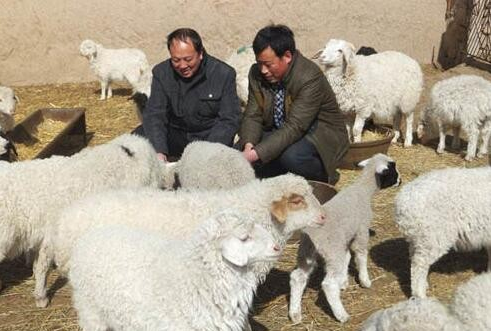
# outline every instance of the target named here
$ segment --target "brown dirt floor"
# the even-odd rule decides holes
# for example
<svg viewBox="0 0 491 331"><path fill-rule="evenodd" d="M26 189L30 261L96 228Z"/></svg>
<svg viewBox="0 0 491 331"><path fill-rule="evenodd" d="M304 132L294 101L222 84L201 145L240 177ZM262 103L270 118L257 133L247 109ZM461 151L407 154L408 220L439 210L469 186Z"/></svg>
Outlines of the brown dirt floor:
<svg viewBox="0 0 491 331"><path fill-rule="evenodd" d="M319 269L313 276L303 297L303 323L293 326L287 316L289 291L289 273L295 266L295 259L298 243L292 242L287 246L284 256L258 291L253 311L252 324L254 330L347 330L359 330L361 324L373 312L405 299L410 295L408 247L393 223L393 199L399 188L393 188L378 193L373 201L374 217L371 228L372 232L369 257L369 270L373 283L370 289L361 288L354 277L355 269L351 268L350 286L342 293L342 300L351 317L347 323L341 324L335 321L323 294L319 292L322 273ZM91 145L103 143L122 133L130 131L138 122L131 101L127 100L130 90L124 85L116 86L112 100L99 101L99 84L95 83L13 87L21 100L15 120L20 121L28 114L39 108L54 107L86 107L87 127ZM0 294L0 330L78 330L75 310L71 306L71 291L66 281L53 272L49 278L53 300L47 309L36 309L32 295L34 282L30 268L26 267L23 259L0 263L0 276L5 285ZM484 271L486 267L486 254L482 251L470 253L451 253L445 256L432 267L429 279L430 284L429 295L437 297L444 302L448 302L457 286L475 274ZM483 159L467 162L462 159L463 151L449 151L442 155L436 155L434 142L427 146L417 144L405 150L399 143L390 147L388 154L396 160L403 179L403 183L407 183L419 175L433 169L451 166L472 167L484 165L488 162ZM425 90L417 112L427 100L429 90L436 81L458 74L475 74L491 79L491 73L466 66L460 66L442 73L428 65L424 67L425 79ZM358 172L351 170L341 170L341 179L336 188L341 189L355 179Z"/></svg>

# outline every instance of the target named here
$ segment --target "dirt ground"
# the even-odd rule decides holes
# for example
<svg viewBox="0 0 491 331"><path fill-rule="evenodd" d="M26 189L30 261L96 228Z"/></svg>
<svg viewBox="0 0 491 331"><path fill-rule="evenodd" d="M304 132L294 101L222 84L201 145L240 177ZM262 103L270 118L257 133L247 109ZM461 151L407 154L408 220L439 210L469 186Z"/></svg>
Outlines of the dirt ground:
<svg viewBox="0 0 491 331"><path fill-rule="evenodd" d="M295 266L295 257L298 243L292 242L287 246L284 256L258 291L252 315L253 330L310 330L358 330L363 322L372 312L406 299L410 295L408 247L393 223L393 199L399 188L392 188L378 193L373 201L374 217L372 221L369 260L369 270L373 283L370 289L362 289L354 276L355 269L351 268L350 285L342 294L342 300L351 317L347 323L341 324L335 321L323 294L319 292L323 275L320 269L314 274L303 297L303 323L293 326L287 316L289 293L289 273ZM123 86L116 89L114 97L107 101L99 101L99 87L97 83L14 87L21 100L15 120L19 121L35 109L47 107L87 107L87 128L91 145L100 144L124 132L128 132L138 123L131 101L127 100L130 90ZM5 286L0 293L0 330L78 330L75 310L71 306L71 290L66 281L53 271L48 279L53 298L49 307L44 309L36 308L32 295L34 282L30 268L26 267L23 259L0 263L0 276ZM452 252L445 256L432 267L429 280L430 284L429 295L436 297L444 302L448 302L457 286L475 274L484 271L486 267L485 252L463 253ZM435 144L424 146L417 143L413 147L405 149L399 144L391 146L388 153L396 160L403 179L403 184L432 169L453 166L475 167L487 164L487 158L465 163L462 151L450 151L442 155L435 154ZM460 66L442 73L428 65L424 67L425 79L425 91L417 112L427 100L429 90L436 81L458 74L476 74L491 80L491 74L472 67ZM341 170L341 179L336 188L341 189L355 179L358 172L351 170Z"/></svg>

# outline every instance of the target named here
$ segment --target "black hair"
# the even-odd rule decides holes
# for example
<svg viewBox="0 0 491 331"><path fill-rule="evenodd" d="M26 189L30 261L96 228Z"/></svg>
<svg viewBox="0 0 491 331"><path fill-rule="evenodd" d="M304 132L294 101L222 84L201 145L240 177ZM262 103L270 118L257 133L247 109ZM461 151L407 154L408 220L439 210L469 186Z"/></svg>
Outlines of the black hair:
<svg viewBox="0 0 491 331"><path fill-rule="evenodd" d="M185 42L189 39L198 53L202 53L204 49L201 37L196 31L190 28L180 28L170 33L167 37L167 47L169 51L171 46L171 45L174 40L179 40Z"/></svg>
<svg viewBox="0 0 491 331"><path fill-rule="evenodd" d="M291 29L285 25L276 25L272 24L274 25L269 25L261 29L256 35L253 42L253 49L256 56L269 46L271 47L277 56L280 57L284 55L289 50L293 55L296 50L294 35Z"/></svg>

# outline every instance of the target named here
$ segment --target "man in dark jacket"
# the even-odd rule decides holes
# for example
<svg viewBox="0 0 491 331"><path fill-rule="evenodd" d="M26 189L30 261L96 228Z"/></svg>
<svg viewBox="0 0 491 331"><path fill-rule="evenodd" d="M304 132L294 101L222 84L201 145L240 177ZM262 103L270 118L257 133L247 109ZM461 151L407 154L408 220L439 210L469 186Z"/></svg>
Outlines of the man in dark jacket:
<svg viewBox="0 0 491 331"><path fill-rule="evenodd" d="M293 33L288 27L281 25L272 25L259 30L253 42L253 47L257 63L252 66L249 73L249 92L248 101L239 133L240 137L239 146L247 160L254 164L258 176L263 177L272 176L289 171L313 180L325 181L333 184L340 178L335 168L349 148L349 140L346 129L344 116L340 111L334 94L325 76L317 65L303 56L296 48Z"/></svg>
<svg viewBox="0 0 491 331"><path fill-rule="evenodd" d="M168 156L179 157L187 144L192 141L203 140L222 143L231 146L239 126L240 116L240 108L239 101L236 91L236 74L233 68L206 53L202 44L202 40L197 32L188 28L180 28L167 36L167 46L171 57L153 68L153 76L150 96L142 115L144 134L150 141L157 152L160 159L167 161Z"/></svg>

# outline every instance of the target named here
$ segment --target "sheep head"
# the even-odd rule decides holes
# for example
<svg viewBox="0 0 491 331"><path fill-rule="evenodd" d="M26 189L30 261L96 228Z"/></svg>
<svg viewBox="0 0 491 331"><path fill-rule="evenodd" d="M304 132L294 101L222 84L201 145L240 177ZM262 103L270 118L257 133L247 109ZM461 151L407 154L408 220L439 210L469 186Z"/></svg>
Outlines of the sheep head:
<svg viewBox="0 0 491 331"><path fill-rule="evenodd" d="M324 65L326 71L330 72L336 70L336 72L340 74L345 75L348 67L355 55L355 46L352 44L346 41L338 39L330 39L324 48L320 53L318 60L320 64Z"/></svg>
<svg viewBox="0 0 491 331"><path fill-rule="evenodd" d="M400 174L396 168L396 163L393 159L382 153L378 153L368 159L362 161L357 165L364 168L364 174L370 175L374 174L376 183L378 188L382 189L394 186L399 186L401 182Z"/></svg>
<svg viewBox="0 0 491 331"><path fill-rule="evenodd" d="M87 39L82 42L79 49L81 55L89 59L89 61L92 61L97 55L98 48L98 44L91 40Z"/></svg>

